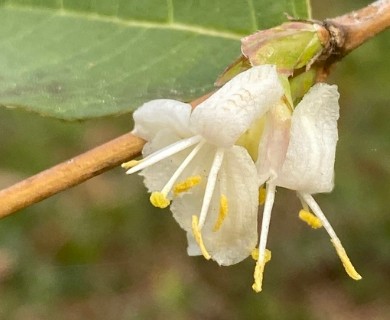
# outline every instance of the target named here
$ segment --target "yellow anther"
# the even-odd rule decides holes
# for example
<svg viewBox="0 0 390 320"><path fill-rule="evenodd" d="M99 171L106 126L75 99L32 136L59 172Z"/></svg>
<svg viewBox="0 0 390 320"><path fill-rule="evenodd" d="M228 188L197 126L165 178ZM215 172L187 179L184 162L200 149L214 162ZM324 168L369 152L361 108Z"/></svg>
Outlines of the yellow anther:
<svg viewBox="0 0 390 320"><path fill-rule="evenodd" d="M271 260L271 251L267 249L266 248L265 253L264 262L260 263L258 260L255 267L254 276L254 285L253 283L252 288L255 292L259 293L258 292L262 291L262 286L263 276L265 265L265 264ZM252 252L252 258L254 258L258 259L258 250L256 247Z"/></svg>
<svg viewBox="0 0 390 320"><path fill-rule="evenodd" d="M263 205L265 203L266 195L266 190L264 186L262 186L259 188L259 192L258 199L259 205Z"/></svg>
<svg viewBox="0 0 390 320"><path fill-rule="evenodd" d="M192 217L192 229L193 235L195 239L198 244L201 251L203 255L206 260L209 260L211 257L206 248L203 242L201 231L199 229L198 222L198 216L194 215Z"/></svg>
<svg viewBox="0 0 390 320"><path fill-rule="evenodd" d="M257 261L259 256L259 252L258 248L254 248L251 253L251 256L253 260Z"/></svg>
<svg viewBox="0 0 390 320"><path fill-rule="evenodd" d="M356 271L349 258L347 255L345 250L339 241L331 239L332 244L333 244L340 259L347 273L351 278L355 280L359 280L362 279L361 275Z"/></svg>
<svg viewBox="0 0 390 320"><path fill-rule="evenodd" d="M307 223L308 225L314 229L317 229L322 227L322 224L320 220L314 215L310 212L302 209L299 213L299 218L303 221Z"/></svg>
<svg viewBox="0 0 390 320"><path fill-rule="evenodd" d="M257 293L262 291L262 287L263 275L264 271L265 263L260 264L258 263L257 263L255 268L254 275L254 284L253 282L252 289Z"/></svg>
<svg viewBox="0 0 390 320"><path fill-rule="evenodd" d="M188 178L185 181L177 183L174 187L173 191L175 195L177 195L181 193L186 192L192 188L193 187L200 183L201 179L201 176L192 176Z"/></svg>
<svg viewBox="0 0 390 320"><path fill-rule="evenodd" d="M225 195L221 195L220 201L220 205L219 214L216 222L213 228L214 233L215 232L219 230L221 228L222 224L228 213L228 200L226 196Z"/></svg>
<svg viewBox="0 0 390 320"><path fill-rule="evenodd" d="M140 160L131 160L127 162L121 164L121 167L125 169L129 169L135 166L144 160L142 160L142 159Z"/></svg>
<svg viewBox="0 0 390 320"><path fill-rule="evenodd" d="M271 260L272 256L271 251L267 249L265 251L265 263L269 262Z"/></svg>
<svg viewBox="0 0 390 320"><path fill-rule="evenodd" d="M166 197L166 195L160 192L153 192L150 197L150 202L151 202L153 206L160 208L165 208L169 206L170 202Z"/></svg>
<svg viewBox="0 0 390 320"><path fill-rule="evenodd" d="M259 257L259 253L258 248L255 248L251 253L251 257L256 261L257 261ZM266 249L265 252L265 263L269 262L271 259L272 255L270 250Z"/></svg>

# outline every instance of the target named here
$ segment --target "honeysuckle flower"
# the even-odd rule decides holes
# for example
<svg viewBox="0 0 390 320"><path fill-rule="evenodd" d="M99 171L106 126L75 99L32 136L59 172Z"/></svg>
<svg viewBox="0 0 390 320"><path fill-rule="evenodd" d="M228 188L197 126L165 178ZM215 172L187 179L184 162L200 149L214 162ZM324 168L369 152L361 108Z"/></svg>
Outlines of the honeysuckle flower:
<svg viewBox="0 0 390 320"><path fill-rule="evenodd" d="M303 207L298 216L314 228L325 227L348 274L357 281L361 278L354 268L331 225L311 195L315 193L330 192L333 188L333 181L336 144L338 139L337 124L339 112L337 87L324 84L314 85L293 110L285 79L279 79L274 66L265 65L255 67L238 75L194 110L187 104L173 100L154 100L145 104L134 113L135 127L133 133L148 141L143 150L144 159L123 164L128 174L140 172L151 195L150 200L154 206L164 208L170 205L175 218L182 228L187 231L188 255L202 255L207 259L211 258L221 265L230 265L241 261L250 254L256 261L253 289L261 292L265 263L270 260L271 254L266 245L276 186L296 190ZM264 203L262 226L257 249L257 202Z"/></svg>
<svg viewBox="0 0 390 320"><path fill-rule="evenodd" d="M338 94L337 87L324 84L315 84L296 107L291 116L283 104L276 105L268 113L258 152L258 158L256 163L260 185L266 185L266 191L261 230L258 249L258 256L254 276L254 282L253 289L258 292L262 290L262 283L264 268L267 258L266 245L272 208L274 202L276 186L296 190L304 208L299 212L299 217L314 228L323 226L328 233L346 271L351 278L358 280L362 277L356 272L335 232L320 208L311 195L315 193L330 192L333 188L335 152L338 138L337 125L337 120L339 116Z"/></svg>
<svg viewBox="0 0 390 320"><path fill-rule="evenodd" d="M173 100L154 100L146 103L134 112L135 128L133 133L148 141L143 150L144 159L123 164L129 174L141 171L146 186L151 194L150 201L155 207L166 208L172 201L171 210L175 219L187 233L189 255L202 255L207 259L212 259L221 265L229 265L239 262L248 256L256 246L258 237L257 226L258 197L259 191L258 176L255 164L244 145L248 142L237 143L248 131L253 126L258 127L257 122L274 106L280 103L285 94L274 66L264 65L252 68L238 75L193 110L189 104ZM258 137L259 130L255 129L248 135Z"/></svg>

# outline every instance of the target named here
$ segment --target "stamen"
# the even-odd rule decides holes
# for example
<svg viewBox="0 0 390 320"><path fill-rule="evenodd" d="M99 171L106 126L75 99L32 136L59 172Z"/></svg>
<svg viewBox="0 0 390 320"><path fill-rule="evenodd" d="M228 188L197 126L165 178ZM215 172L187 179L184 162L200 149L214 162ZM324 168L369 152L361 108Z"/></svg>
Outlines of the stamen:
<svg viewBox="0 0 390 320"><path fill-rule="evenodd" d="M225 195L221 195L220 202L220 208L218 217L216 222L213 228L213 232L215 232L219 230L221 228L222 224L228 213L228 200L226 196Z"/></svg>
<svg viewBox="0 0 390 320"><path fill-rule="evenodd" d="M173 185L184 170L191 161L195 156L203 145L204 145L205 141L201 141L190 153L180 165L160 192L153 192L150 197L150 202L156 207L165 208L170 205L170 201L167 196ZM199 183L200 181L200 175L199 177Z"/></svg>
<svg viewBox="0 0 390 320"><path fill-rule="evenodd" d="M325 229L328 233L339 257L347 273L352 279L357 280L363 279L360 275L355 269L347 255L345 250L342 245L334 230L327 219L322 211L319 206L314 199L310 194L300 193L300 195L305 202L309 205L313 212L320 220Z"/></svg>
<svg viewBox="0 0 390 320"><path fill-rule="evenodd" d="M263 205L265 202L266 195L266 191L264 185L263 185L259 188L259 192L258 199L259 205Z"/></svg>
<svg viewBox="0 0 390 320"><path fill-rule="evenodd" d="M256 264L254 275L254 283L252 287L254 291L259 292L262 290L262 284L264 269L266 261L265 253L268 234L271 216L275 195L275 185L267 183L266 196L263 214L261 230L259 245L259 257Z"/></svg>
<svg viewBox="0 0 390 320"><path fill-rule="evenodd" d="M173 192L176 196L180 194L188 191L192 188L197 185L201 182L201 176L191 176L185 180L176 184L174 187Z"/></svg>
<svg viewBox="0 0 390 320"><path fill-rule="evenodd" d="M301 204L303 209L307 211L310 211L309 207L302 197L300 193L297 192L298 199L300 200Z"/></svg>
<svg viewBox="0 0 390 320"><path fill-rule="evenodd" d="M171 156L174 154L179 152L201 141L203 137L199 136L195 136L180 140L157 151L151 154L146 157L138 164L127 171L126 174L130 174L134 173L154 164Z"/></svg>
<svg viewBox="0 0 390 320"><path fill-rule="evenodd" d="M205 140L204 140L199 143L195 147L188 155L176 170L169 180L160 192L167 196L170 191L175 183L179 177L183 172L199 151L204 144L205 144Z"/></svg>
<svg viewBox="0 0 390 320"><path fill-rule="evenodd" d="M140 163L140 162L144 160L143 159L139 160L131 160L127 162L121 164L121 167L125 169L129 169L135 166Z"/></svg>
<svg viewBox="0 0 390 320"><path fill-rule="evenodd" d="M166 198L166 195L161 192L152 192L151 196L150 197L150 201L154 207L163 208L161 209L168 207L170 203L170 200Z"/></svg>
<svg viewBox="0 0 390 320"><path fill-rule="evenodd" d="M251 256L253 260L257 261L259 257L259 252L258 248L256 248L251 252ZM271 260L272 256L272 255L270 250L266 249L265 252L265 263L269 262Z"/></svg>
<svg viewBox="0 0 390 320"><path fill-rule="evenodd" d="M192 218L192 230L194 238L198 244L203 256L207 260L209 260L211 257L206 248L203 242L202 235L199 227L198 218L196 215L193 215Z"/></svg>
<svg viewBox="0 0 390 320"><path fill-rule="evenodd" d="M322 227L322 224L319 218L318 218L309 211L307 210L303 210L303 209L299 211L299 218L303 221L307 223L308 225L314 229L317 229Z"/></svg>
<svg viewBox="0 0 390 320"><path fill-rule="evenodd" d="M208 211L213 194L219 170L220 170L224 156L224 151L222 148L218 148L215 154L213 162L210 170L206 187L204 196L200 215L199 220L199 229L201 230L205 222Z"/></svg>
<svg viewBox="0 0 390 320"><path fill-rule="evenodd" d="M265 263L266 262L260 263L259 260L258 260L255 267L254 276L255 281L254 282L252 286L252 289L257 293L261 292L262 290L262 284L264 271Z"/></svg>
<svg viewBox="0 0 390 320"><path fill-rule="evenodd" d="M341 244L342 243L338 240L331 239L331 241L335 248L337 253L340 258L345 269L347 273L351 278L355 280L359 280L362 279L361 275L356 271L349 258L347 255L345 250Z"/></svg>

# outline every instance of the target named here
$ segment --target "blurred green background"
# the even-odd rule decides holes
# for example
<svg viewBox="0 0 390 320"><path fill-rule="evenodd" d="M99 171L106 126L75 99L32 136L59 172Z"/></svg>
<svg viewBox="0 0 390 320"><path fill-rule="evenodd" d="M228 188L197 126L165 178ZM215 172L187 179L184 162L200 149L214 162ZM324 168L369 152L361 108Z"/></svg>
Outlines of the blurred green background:
<svg viewBox="0 0 390 320"><path fill-rule="evenodd" d="M339 121L339 139L336 163L336 186L333 193L315 196L336 230L363 280L356 283L346 275L324 230L313 231L297 219L299 203L293 191L279 189L270 230L269 247L273 253L272 261L267 265L263 293L255 294L251 289L254 261L248 259L233 267L220 267L215 263L187 256L185 234L174 221L168 210L157 210L150 205L140 177L126 175L118 168L24 210L0 222L0 319L276 319L390 319L390 226L388 205L390 185L390 113L389 109L390 75L390 33L386 32L370 41L335 66L329 82L338 84L341 95L341 117ZM67 123L16 110L0 109L0 188L5 187L124 133L131 129L131 116L126 116L76 123ZM313 2L313 17L320 19L341 14L370 3L366 1L317 1Z"/></svg>

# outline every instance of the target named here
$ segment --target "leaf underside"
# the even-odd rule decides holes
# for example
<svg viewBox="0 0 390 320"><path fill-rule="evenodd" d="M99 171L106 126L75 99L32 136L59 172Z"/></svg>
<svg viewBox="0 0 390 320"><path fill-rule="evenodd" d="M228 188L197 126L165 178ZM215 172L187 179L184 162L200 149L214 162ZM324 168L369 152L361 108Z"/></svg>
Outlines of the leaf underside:
<svg viewBox="0 0 390 320"><path fill-rule="evenodd" d="M158 98L170 98L188 101L211 90L215 79L232 60L240 54L240 38L249 33L276 25L286 20L285 13L295 17L307 18L309 10L306 0L259 0L236 1L230 0L199 0L195 1L171 0L125 0L121 1L95 0L86 1L66 0L24 0L0 1L0 105L21 107L44 115L69 120L93 118L130 112L147 100Z"/></svg>

